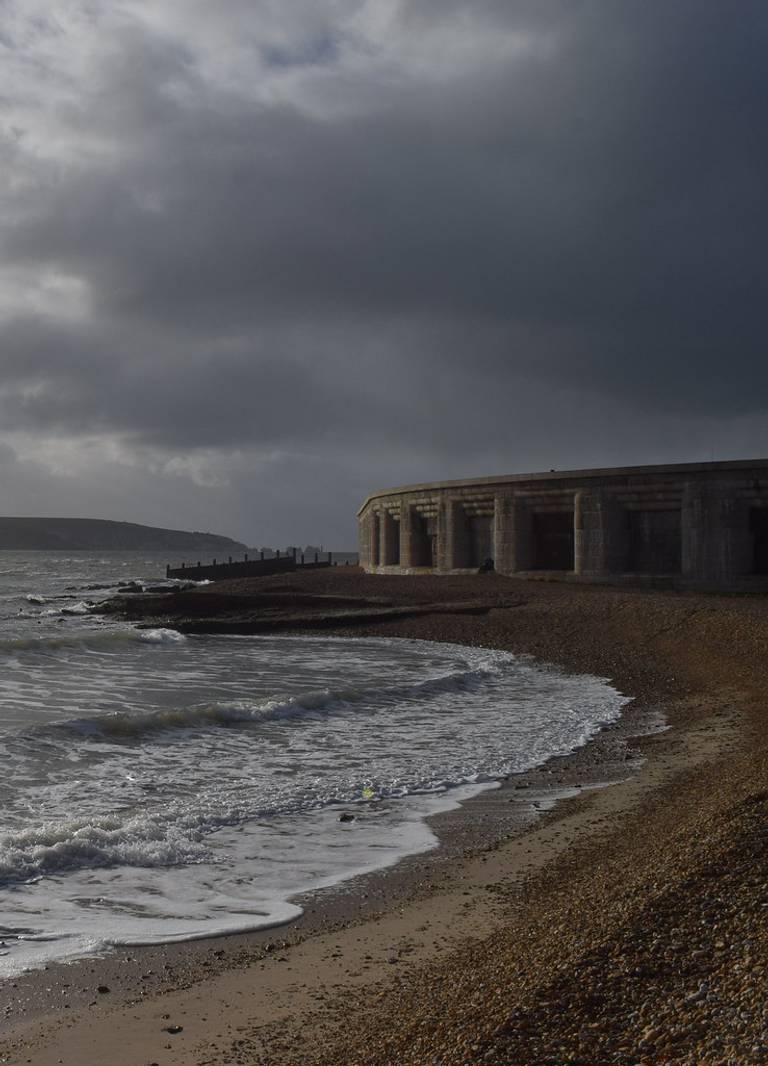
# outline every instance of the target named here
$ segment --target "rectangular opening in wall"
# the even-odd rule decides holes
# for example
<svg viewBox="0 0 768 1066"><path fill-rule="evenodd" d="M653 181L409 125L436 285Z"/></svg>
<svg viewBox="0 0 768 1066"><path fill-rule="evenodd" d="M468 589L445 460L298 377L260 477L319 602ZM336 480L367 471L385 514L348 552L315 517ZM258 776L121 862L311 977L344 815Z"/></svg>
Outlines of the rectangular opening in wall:
<svg viewBox="0 0 768 1066"><path fill-rule="evenodd" d="M413 518L412 543L412 566L417 567L433 567L436 554L437 522L434 518L427 519L416 513Z"/></svg>
<svg viewBox="0 0 768 1066"><path fill-rule="evenodd" d="M629 545L627 571L635 573L658 574L681 573L682 560L681 513L679 509L673 510L631 510L627 512Z"/></svg>
<svg viewBox="0 0 768 1066"><path fill-rule="evenodd" d="M372 529L372 536L371 559L372 565L377 566L381 564L381 517L377 514L373 516Z"/></svg>
<svg viewBox="0 0 768 1066"><path fill-rule="evenodd" d="M768 574L768 508L758 507L751 507L750 512L750 528L753 544L753 572L757 574Z"/></svg>
<svg viewBox="0 0 768 1066"><path fill-rule="evenodd" d="M437 559L437 541L438 537L437 526L437 518L430 518L425 521L425 525L427 541L427 561L424 565L430 567L435 567Z"/></svg>
<svg viewBox="0 0 768 1066"><path fill-rule="evenodd" d="M469 565L478 568L493 557L492 532L492 525L493 521L491 516L474 516L469 519Z"/></svg>
<svg viewBox="0 0 768 1066"><path fill-rule="evenodd" d="M553 570L572 571L574 567L574 511L533 513L532 518L532 568L540 570Z"/></svg>
<svg viewBox="0 0 768 1066"><path fill-rule="evenodd" d="M399 519L388 516L389 527L385 565L399 565L400 561L400 523Z"/></svg>
<svg viewBox="0 0 768 1066"><path fill-rule="evenodd" d="M459 504L454 504L448 511L447 519L448 525L447 532L449 548L446 564L449 569L461 569L473 567L473 560L471 546L471 520L464 507Z"/></svg>

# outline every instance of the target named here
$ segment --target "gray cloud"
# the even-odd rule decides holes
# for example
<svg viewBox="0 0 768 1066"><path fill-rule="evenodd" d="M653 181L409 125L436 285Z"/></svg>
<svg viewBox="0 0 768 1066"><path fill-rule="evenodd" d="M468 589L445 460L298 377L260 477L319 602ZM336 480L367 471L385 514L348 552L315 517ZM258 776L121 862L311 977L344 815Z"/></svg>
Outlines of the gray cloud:
<svg viewBox="0 0 768 1066"><path fill-rule="evenodd" d="M736 16L722 3L487 2L340 0L302 5L246 4L132 0L119 16L97 3L34 5L10 6L2 38L8 62L0 81L5 117L0 149L9 180L0 198L0 413L10 441L27 462L47 465L60 446L68 454L70 506L113 507L114 464L128 472L138 518L174 524L157 510L167 484L177 513L225 520L233 533L256 541L259 528L308 539L316 525L351 543L353 510L366 491L387 482L537 467L704 457L766 451L766 157L763 124L767 15L762 4L745 0ZM110 461L93 460L92 441L100 440Z"/></svg>

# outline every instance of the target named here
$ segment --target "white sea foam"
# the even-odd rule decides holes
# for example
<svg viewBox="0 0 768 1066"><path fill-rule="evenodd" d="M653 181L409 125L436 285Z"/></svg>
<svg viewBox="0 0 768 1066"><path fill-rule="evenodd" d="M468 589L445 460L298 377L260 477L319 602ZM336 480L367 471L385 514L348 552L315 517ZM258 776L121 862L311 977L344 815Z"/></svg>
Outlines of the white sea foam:
<svg viewBox="0 0 768 1066"><path fill-rule="evenodd" d="M0 653L14 654L22 651L41 652L59 649L73 649L92 650L118 648L139 643L154 646L183 644L187 638L182 634L170 629L163 629L143 631L127 628L120 625L106 625L101 617L92 618L87 612L89 622L88 627L69 628L62 625L58 628L48 627L40 632L30 631L28 636L0 640ZM50 609L25 617L60 618L62 613L60 609Z"/></svg>
<svg viewBox="0 0 768 1066"><path fill-rule="evenodd" d="M80 602L62 607L60 613L66 615L86 615L90 613L95 605L92 601L80 601Z"/></svg>
<svg viewBox="0 0 768 1066"><path fill-rule="evenodd" d="M583 743L601 722L616 716L623 700L594 679L569 679L520 662L505 653L449 649L447 656L466 655L462 667L438 672L428 663L433 676L390 684L314 689L287 698L243 699L147 710L132 710L61 720L20 737L20 750L28 760L39 750L47 761L49 808L72 814L23 824L0 838L0 881L19 882L71 871L109 867L167 867L219 860L215 843L224 827L245 828L256 820L283 818L333 806L443 794L457 787L487 785L506 774ZM269 642L236 643L231 649L239 658L260 651L271 661L275 651L317 655L323 641L302 644L277 638ZM363 651L393 654L391 643L347 641L351 656ZM535 733L507 712L511 682ZM403 642L397 652L435 656L431 647ZM344 643L324 642L336 657Z"/></svg>
<svg viewBox="0 0 768 1066"><path fill-rule="evenodd" d="M169 628L158 628L139 631L137 639L142 642L149 644L176 644L183 643L186 639L184 634Z"/></svg>
<svg viewBox="0 0 768 1066"><path fill-rule="evenodd" d="M203 819L198 826L146 816L121 817L116 814L90 821L81 819L46 822L19 832L0 836L0 884L32 882L39 878L76 869L110 867L116 865L151 867L200 862L211 857L198 840L206 827Z"/></svg>
<svg viewBox="0 0 768 1066"><path fill-rule="evenodd" d="M395 703L432 699L436 696L468 692L479 686L496 672L491 665L453 672L414 683L367 688L321 689L286 698L274 697L261 702L241 700L163 709L146 713L121 712L56 723L56 730L70 730L84 735L112 737L137 737L166 730L195 729L238 724L324 717L347 713L359 707L379 709ZM184 638L170 630L156 630L156 634L170 634ZM158 643L175 643L165 639L158 639Z"/></svg>
<svg viewBox="0 0 768 1066"><path fill-rule="evenodd" d="M49 608L39 613L40 617L49 617L65 615L84 616L91 613L95 605L93 601L79 601L79 602L58 608ZM30 602L41 605L49 601L42 599L31 599L27 597Z"/></svg>
<svg viewBox="0 0 768 1066"><path fill-rule="evenodd" d="M157 942L269 925L297 914L291 895L381 866L435 844L424 818L510 773L576 747L618 714L624 699L596 678L570 678L500 652L407 641L304 637L185 637L170 628L138 631L88 612L88 601L64 601L82 612L66 618L51 601L67 586L123 579L138 569L109 558L67 575L56 557L56 583L41 580L33 567L21 568L12 611L29 604L30 587L47 600L36 617L22 618L0 630L0 653L5 670L1 670L0 795L4 813L0 850L0 924L8 955L0 957L0 973L116 943ZM339 823L339 809L356 811L354 823Z"/></svg>

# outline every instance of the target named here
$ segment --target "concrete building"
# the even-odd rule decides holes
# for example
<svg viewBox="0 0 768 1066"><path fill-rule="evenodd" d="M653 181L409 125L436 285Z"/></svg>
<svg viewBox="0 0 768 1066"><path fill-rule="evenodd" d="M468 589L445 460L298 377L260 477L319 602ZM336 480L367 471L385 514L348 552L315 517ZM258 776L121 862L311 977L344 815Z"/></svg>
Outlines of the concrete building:
<svg viewBox="0 0 768 1066"><path fill-rule="evenodd" d="M414 485L380 491L368 497L359 511L360 564L370 573L457 573L475 570L490 558L499 573L531 577L554 575L577 580L721 588L768 588L768 459L600 469L505 476Z"/></svg>

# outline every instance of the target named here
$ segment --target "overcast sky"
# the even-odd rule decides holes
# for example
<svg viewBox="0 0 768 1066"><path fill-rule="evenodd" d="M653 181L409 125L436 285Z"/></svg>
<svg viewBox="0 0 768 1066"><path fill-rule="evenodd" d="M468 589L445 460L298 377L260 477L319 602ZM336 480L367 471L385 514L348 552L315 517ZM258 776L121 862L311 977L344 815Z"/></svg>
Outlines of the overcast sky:
<svg viewBox="0 0 768 1066"><path fill-rule="evenodd" d="M768 7L763 0L289 0L5 0L0 15L0 513L114 518L227 533L252 544L319 541L339 549L355 546L355 510L369 490L416 481L572 467L768 455L767 226Z"/></svg>

